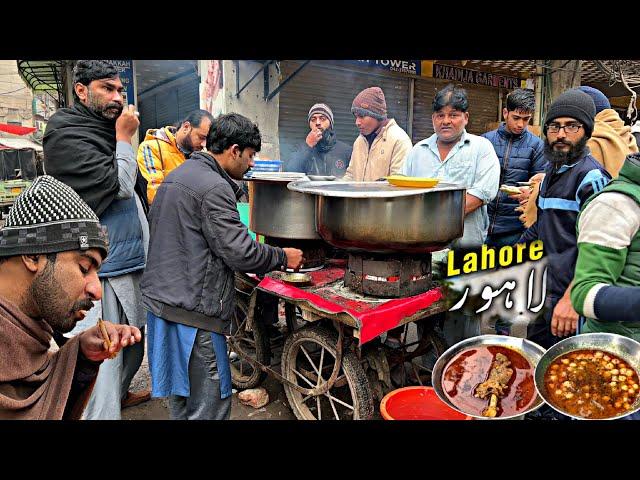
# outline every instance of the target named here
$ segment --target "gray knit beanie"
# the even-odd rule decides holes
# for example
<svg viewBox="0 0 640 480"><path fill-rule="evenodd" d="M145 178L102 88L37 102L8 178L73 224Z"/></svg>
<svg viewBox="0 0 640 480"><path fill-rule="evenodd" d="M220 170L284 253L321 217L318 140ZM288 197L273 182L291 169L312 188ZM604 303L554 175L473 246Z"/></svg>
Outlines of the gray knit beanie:
<svg viewBox="0 0 640 480"><path fill-rule="evenodd" d="M329 119L330 123L330 128L333 129L334 127L334 119L332 111L326 104L321 103L317 103L311 107L308 113L308 122L311 122L311 117L315 114L321 114L325 116Z"/></svg>
<svg viewBox="0 0 640 480"><path fill-rule="evenodd" d="M28 254L44 254L75 250L99 249L104 260L108 253L109 243L106 228L100 225L98 217L72 188L50 176L45 175L36 178L34 182L18 196L10 210L5 226L0 231L0 257Z"/></svg>

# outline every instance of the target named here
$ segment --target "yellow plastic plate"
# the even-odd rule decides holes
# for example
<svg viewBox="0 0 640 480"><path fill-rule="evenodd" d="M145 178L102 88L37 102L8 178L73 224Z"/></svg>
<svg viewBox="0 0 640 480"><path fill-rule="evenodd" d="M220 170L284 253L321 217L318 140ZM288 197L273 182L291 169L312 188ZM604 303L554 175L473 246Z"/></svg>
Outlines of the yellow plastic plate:
<svg viewBox="0 0 640 480"><path fill-rule="evenodd" d="M439 183L440 179L436 178L414 177L405 176L399 175L395 175L387 177L387 181L391 184L396 186L405 187L424 188L428 188L435 187Z"/></svg>

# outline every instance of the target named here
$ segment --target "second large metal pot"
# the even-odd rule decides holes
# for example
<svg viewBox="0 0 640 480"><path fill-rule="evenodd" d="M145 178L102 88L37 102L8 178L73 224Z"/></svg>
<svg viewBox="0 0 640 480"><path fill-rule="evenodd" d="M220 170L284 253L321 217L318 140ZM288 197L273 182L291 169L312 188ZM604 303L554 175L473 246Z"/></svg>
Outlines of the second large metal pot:
<svg viewBox="0 0 640 480"><path fill-rule="evenodd" d="M289 184L288 188L297 192L304 192L316 197L316 229L322 238L333 246L351 251L358 251L382 253L424 253L438 250L463 234L465 188L455 185L442 183L435 188L421 189L396 187L385 182L308 182L299 181Z"/></svg>
<svg viewBox="0 0 640 480"><path fill-rule="evenodd" d="M282 179L273 179L245 178L248 182L250 206L250 229L254 232L265 236L289 239L312 240L320 239L315 227L315 197L286 189L288 184L292 179L282 175Z"/></svg>

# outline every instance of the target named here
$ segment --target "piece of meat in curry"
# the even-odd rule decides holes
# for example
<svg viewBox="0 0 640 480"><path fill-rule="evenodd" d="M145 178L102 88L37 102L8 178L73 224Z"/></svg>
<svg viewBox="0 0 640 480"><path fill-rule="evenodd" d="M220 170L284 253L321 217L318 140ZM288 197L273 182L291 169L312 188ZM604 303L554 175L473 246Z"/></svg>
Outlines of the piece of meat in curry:
<svg viewBox="0 0 640 480"><path fill-rule="evenodd" d="M489 406L482 411L483 416L492 417L497 416L498 398L504 396L510 380L513 374L513 370L511 367L511 363L507 357L501 353L497 353L491 367L488 379L477 386L475 390L474 396L485 399L491 395Z"/></svg>

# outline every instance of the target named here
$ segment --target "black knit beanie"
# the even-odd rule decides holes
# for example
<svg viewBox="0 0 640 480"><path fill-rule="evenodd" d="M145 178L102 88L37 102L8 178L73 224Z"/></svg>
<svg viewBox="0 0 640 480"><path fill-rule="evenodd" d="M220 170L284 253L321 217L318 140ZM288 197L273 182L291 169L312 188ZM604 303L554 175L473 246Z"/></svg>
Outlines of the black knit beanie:
<svg viewBox="0 0 640 480"><path fill-rule="evenodd" d="M44 254L75 250L99 249L104 260L108 253L109 242L106 228L100 225L98 217L72 188L50 176L39 176L24 192L18 196L10 210L5 226L0 231L0 257L30 254Z"/></svg>
<svg viewBox="0 0 640 480"><path fill-rule="evenodd" d="M592 99L589 95L578 89L574 88L564 92L551 104L546 116L543 129L545 136L547 133L547 127L550 122L557 118L564 117L571 117L583 124L587 137L591 137L593 129L596 112L596 108Z"/></svg>

